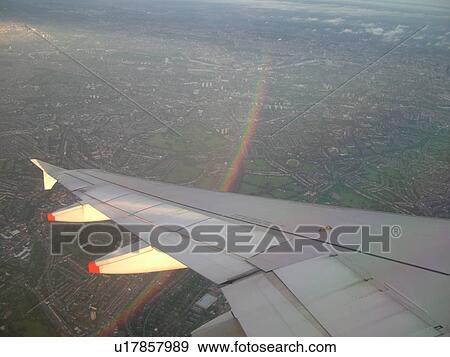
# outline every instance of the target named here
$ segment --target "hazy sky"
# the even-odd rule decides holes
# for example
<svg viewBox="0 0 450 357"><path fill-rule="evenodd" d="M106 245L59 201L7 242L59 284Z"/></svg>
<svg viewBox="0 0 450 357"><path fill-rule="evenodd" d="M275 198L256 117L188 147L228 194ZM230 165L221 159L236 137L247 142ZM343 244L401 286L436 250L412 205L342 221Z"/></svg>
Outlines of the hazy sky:
<svg viewBox="0 0 450 357"><path fill-rule="evenodd" d="M450 0L317 0L317 3L347 3L364 4L371 5L376 4L395 5L408 5L415 6L419 5L424 6L435 6L449 8L450 10ZM245 2L254 3L262 3L266 2L281 3L285 2L288 3L302 3L313 4L316 0L209 0L216 2L234 2L247 3Z"/></svg>
<svg viewBox="0 0 450 357"><path fill-rule="evenodd" d="M373 3L396 5L394 4L403 5L411 5L432 6L436 6L441 7L450 8L450 0L327 0L333 2L345 2L375 4Z"/></svg>
<svg viewBox="0 0 450 357"><path fill-rule="evenodd" d="M390 1L386 1L384 2L397 3L415 4L424 5L430 5L437 6L450 7L450 1L446 0L392 0Z"/></svg>
<svg viewBox="0 0 450 357"><path fill-rule="evenodd" d="M422 15L437 16L443 18L450 17L450 0L199 0L202 1L221 3L234 3L257 8L268 8L284 10L311 11L317 11L324 14L335 15L349 15L386 16L397 15L402 16L406 16L414 14L415 17Z"/></svg>

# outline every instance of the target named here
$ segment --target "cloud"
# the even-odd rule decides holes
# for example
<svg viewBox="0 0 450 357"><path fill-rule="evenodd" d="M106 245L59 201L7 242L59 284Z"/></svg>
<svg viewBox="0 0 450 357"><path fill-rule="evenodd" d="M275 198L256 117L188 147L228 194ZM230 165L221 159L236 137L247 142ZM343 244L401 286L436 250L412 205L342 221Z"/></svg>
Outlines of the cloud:
<svg viewBox="0 0 450 357"><path fill-rule="evenodd" d="M315 17L306 17L304 18L296 16L295 17L291 17L287 20L293 22L309 22L320 23L318 22L334 25L339 25L344 23L345 21L344 19L339 17L337 18L333 18L327 19Z"/></svg>
<svg viewBox="0 0 450 357"><path fill-rule="evenodd" d="M399 41L407 26L399 25L396 28L390 31L386 31L383 35L384 39L389 42Z"/></svg>
<svg viewBox="0 0 450 357"><path fill-rule="evenodd" d="M293 22L300 22L304 21L304 19L300 17L291 17L287 20Z"/></svg>
<svg viewBox="0 0 450 357"><path fill-rule="evenodd" d="M339 25L345 22L346 21L342 18L333 18L335 19L331 19L323 20L323 22L335 25Z"/></svg>
<svg viewBox="0 0 450 357"><path fill-rule="evenodd" d="M380 27L367 27L365 30L366 32L375 36L382 36L384 32L384 29Z"/></svg>
<svg viewBox="0 0 450 357"><path fill-rule="evenodd" d="M397 25L394 29L390 30L386 30L380 27L374 27L367 24L363 24L363 27L365 27L365 32L371 34L375 36L382 36L384 41L389 42L395 42L400 40L403 34L408 27L408 26L401 25Z"/></svg>

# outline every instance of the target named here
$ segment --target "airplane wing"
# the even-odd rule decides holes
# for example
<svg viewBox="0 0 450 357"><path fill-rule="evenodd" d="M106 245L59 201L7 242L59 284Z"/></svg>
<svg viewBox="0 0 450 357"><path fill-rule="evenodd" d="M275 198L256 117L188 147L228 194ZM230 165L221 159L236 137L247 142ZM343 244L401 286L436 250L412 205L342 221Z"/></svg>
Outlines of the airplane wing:
<svg viewBox="0 0 450 357"><path fill-rule="evenodd" d="M200 224L251 224L256 227L251 243L260 244L268 228L282 233L286 240L275 241L260 251L237 253L226 251L201 240L187 239L188 249L176 253L166 248L180 239L176 231L168 231L163 235L164 245L156 246L140 235L143 242L136 246L124 247L89 264L89 271L94 273L119 274L190 268L219 285L231 307L231 311L222 315L193 331L194 336L246 335L251 336L437 336L449 334L450 326L450 220L419 217L293 202L184 187L115 174L93 169L66 170L38 160L31 161L43 171L45 189L51 189L56 182L64 186L79 198L81 203L49 214L49 220L75 222L111 220L135 234L137 225L175 225L188 228ZM401 227L401 238L391 240L390 252L383 252L377 244L368 252L354 251L348 254L337 249L330 253L305 248L302 252L278 253L284 245L296 238L317 242L317 232L297 234L298 224L316 225L330 229L344 225L367 226L375 232L383 225ZM206 254L192 254L192 248L201 248ZM339 244L331 244L333 248L339 248Z"/></svg>

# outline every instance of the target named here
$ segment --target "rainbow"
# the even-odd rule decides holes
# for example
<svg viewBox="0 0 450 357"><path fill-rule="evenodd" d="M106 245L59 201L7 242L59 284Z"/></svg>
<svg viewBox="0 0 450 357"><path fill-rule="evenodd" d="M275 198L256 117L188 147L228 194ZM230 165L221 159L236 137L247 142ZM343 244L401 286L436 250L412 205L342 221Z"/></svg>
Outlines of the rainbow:
<svg viewBox="0 0 450 357"><path fill-rule="evenodd" d="M238 179L246 158L250 150L251 143L254 136L259 119L260 119L267 93L267 78L271 68L270 61L269 64L263 66L259 80L258 80L254 97L248 116L248 120L241 136L241 140L233 160L224 179L221 187L221 191L226 192L233 190Z"/></svg>
<svg viewBox="0 0 450 357"><path fill-rule="evenodd" d="M267 80L271 67L270 62L263 67L259 80L257 82L254 98L249 112L247 124L244 129L239 145L233 160L223 181L221 188L223 192L231 191L234 187L236 183L250 149L251 142L255 134L257 124L260 119L267 92ZM125 322L139 311L144 305L158 294L166 283L170 280L176 271L160 272L151 283L138 294L135 299L127 305L107 325L97 332L97 336L110 336L116 327Z"/></svg>
<svg viewBox="0 0 450 357"><path fill-rule="evenodd" d="M142 290L132 301L128 304L105 326L97 332L96 336L111 336L115 328L120 325L124 323L129 319L135 315L143 306L157 295L161 290L169 281L176 272L177 271L167 271L160 273L151 281L149 285Z"/></svg>

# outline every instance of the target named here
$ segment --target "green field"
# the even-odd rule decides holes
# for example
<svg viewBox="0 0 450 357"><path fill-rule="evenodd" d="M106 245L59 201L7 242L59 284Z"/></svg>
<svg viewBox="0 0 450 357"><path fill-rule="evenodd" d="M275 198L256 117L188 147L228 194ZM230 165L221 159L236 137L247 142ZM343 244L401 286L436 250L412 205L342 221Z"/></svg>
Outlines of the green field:
<svg viewBox="0 0 450 357"><path fill-rule="evenodd" d="M384 211L386 208L378 202L371 200L361 195L342 183L337 183L325 193L318 197L318 203L325 204L330 204L340 206L363 209L380 210Z"/></svg>
<svg viewBox="0 0 450 357"><path fill-rule="evenodd" d="M209 130L202 125L197 123L192 123L180 129L182 136L180 137L169 132L149 135L147 138L148 145L152 148L170 153L168 159L161 163L158 167L154 168L156 172L160 172L163 181L173 183L185 183L190 182L196 179L203 173L204 167L204 161L209 159L215 155L220 155L226 151L229 145L228 141L214 130ZM213 188L214 184L205 177L200 184L201 187L209 188Z"/></svg>
<svg viewBox="0 0 450 357"><path fill-rule="evenodd" d="M215 131L206 128L199 124L190 124L180 129L183 136L179 137L169 132L165 133L157 133L148 137L148 143L150 147L160 148L161 149L169 152L173 155L178 157L190 154L207 154L220 152L225 150L227 143L226 139Z"/></svg>
<svg viewBox="0 0 450 357"><path fill-rule="evenodd" d="M253 159L249 160L246 160L245 163L245 168L246 170L259 171L271 171L273 170L271 166L263 159Z"/></svg>
<svg viewBox="0 0 450 357"><path fill-rule="evenodd" d="M239 186L239 192L245 194L256 195L276 198L281 199L289 199L294 200L298 198L298 193L291 189L295 182L290 177L284 176L267 176L251 174L246 174L242 179Z"/></svg>
<svg viewBox="0 0 450 357"><path fill-rule="evenodd" d="M0 336L57 336L57 332L51 324L39 306L27 314L28 311L40 301L34 295L23 288L23 287L16 286L7 288L8 294L2 296L2 305L0 317L0 327L3 326L5 328L0 329Z"/></svg>
<svg viewBox="0 0 450 357"><path fill-rule="evenodd" d="M440 161L446 164L450 164L450 135L440 135L432 140L426 149L426 152L436 160Z"/></svg>
<svg viewBox="0 0 450 357"><path fill-rule="evenodd" d="M199 168L188 162L181 161L177 161L177 165L167 173L164 177L164 182L175 183L184 183L189 182L195 179L202 173L202 169Z"/></svg>

